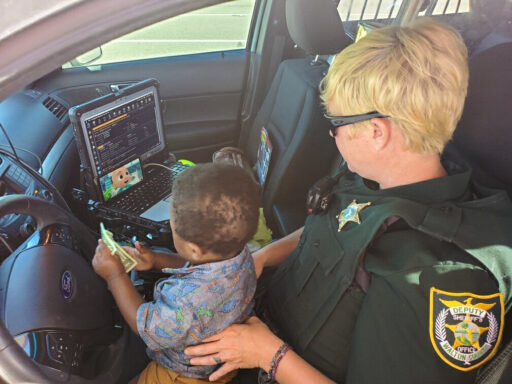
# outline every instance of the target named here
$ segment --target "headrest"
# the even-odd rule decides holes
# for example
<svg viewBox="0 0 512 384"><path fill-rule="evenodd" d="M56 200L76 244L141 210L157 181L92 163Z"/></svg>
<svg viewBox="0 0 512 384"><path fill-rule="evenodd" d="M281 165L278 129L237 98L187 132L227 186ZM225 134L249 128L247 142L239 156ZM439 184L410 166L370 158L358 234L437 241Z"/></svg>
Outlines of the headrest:
<svg viewBox="0 0 512 384"><path fill-rule="evenodd" d="M286 0L286 19L289 33L295 43L309 54L330 55L338 53L345 47L353 41L346 35L334 0Z"/></svg>
<svg viewBox="0 0 512 384"><path fill-rule="evenodd" d="M454 143L474 168L476 172L480 172L492 177L489 179L498 181L502 185L491 185L489 186L503 187L512 192L512 136L511 132L512 110L511 106L512 92L512 41L500 43L479 50L469 61L469 86L463 114L454 135Z"/></svg>

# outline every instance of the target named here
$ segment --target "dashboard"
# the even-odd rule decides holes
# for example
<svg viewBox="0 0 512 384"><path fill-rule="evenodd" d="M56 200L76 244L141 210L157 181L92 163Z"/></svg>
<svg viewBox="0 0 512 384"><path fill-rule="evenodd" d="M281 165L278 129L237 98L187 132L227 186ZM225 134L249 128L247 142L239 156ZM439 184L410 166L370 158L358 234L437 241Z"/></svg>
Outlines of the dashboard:
<svg viewBox="0 0 512 384"><path fill-rule="evenodd" d="M6 131L16 150L18 156L26 166L19 165L4 135L0 131L0 196L19 194L37 197L57 204L65 209L69 206L80 219L79 211L74 208L71 190L80 184L78 155L68 115L69 107L110 92L107 85L96 85L89 87L65 88L52 93L36 87L27 88L16 93L0 102L0 122ZM34 232L34 221L28 216L12 214L0 218L0 263Z"/></svg>
<svg viewBox="0 0 512 384"><path fill-rule="evenodd" d="M31 172L19 166L12 156L4 151L0 151L0 196L16 194L20 194L37 197L51 202L55 201L54 193L49 185L35 175L35 171ZM6 258L34 232L35 228L32 217L14 214L9 214L0 218L0 262ZM62 201L58 201L61 205L66 204Z"/></svg>

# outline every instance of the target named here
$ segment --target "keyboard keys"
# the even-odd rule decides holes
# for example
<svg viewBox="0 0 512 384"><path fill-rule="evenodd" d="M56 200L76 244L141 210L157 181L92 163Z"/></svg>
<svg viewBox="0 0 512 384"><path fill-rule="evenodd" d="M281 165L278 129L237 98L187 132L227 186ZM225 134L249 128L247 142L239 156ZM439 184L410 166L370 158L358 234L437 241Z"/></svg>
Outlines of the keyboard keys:
<svg viewBox="0 0 512 384"><path fill-rule="evenodd" d="M122 194L116 199L108 204L115 208L128 211L133 213L140 214L159 201L171 193L172 183L175 178L189 166L179 163L174 163L171 167L171 171L163 169L154 169L148 176L144 178L142 182L134 186Z"/></svg>

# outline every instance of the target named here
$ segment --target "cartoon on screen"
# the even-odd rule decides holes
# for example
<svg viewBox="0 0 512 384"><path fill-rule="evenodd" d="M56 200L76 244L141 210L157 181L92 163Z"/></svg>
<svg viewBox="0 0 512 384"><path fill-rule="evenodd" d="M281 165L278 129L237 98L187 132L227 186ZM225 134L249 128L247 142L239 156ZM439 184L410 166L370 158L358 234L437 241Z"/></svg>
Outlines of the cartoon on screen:
<svg viewBox="0 0 512 384"><path fill-rule="evenodd" d="M100 181L104 202L119 194L127 190L142 180L142 169L139 159L135 159L101 178Z"/></svg>

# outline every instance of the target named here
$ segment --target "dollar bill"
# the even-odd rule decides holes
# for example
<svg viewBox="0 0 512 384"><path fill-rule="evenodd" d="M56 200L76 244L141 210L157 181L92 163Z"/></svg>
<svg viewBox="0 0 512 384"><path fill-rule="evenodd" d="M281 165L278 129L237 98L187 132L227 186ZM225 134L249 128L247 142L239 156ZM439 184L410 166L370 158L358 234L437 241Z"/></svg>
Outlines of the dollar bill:
<svg viewBox="0 0 512 384"><path fill-rule="evenodd" d="M137 264L137 261L126 251L113 239L113 234L105 228L103 223L100 223L100 227L101 237L103 241L111 251L113 255L114 254L118 256L122 263L126 272L128 272L134 268Z"/></svg>

